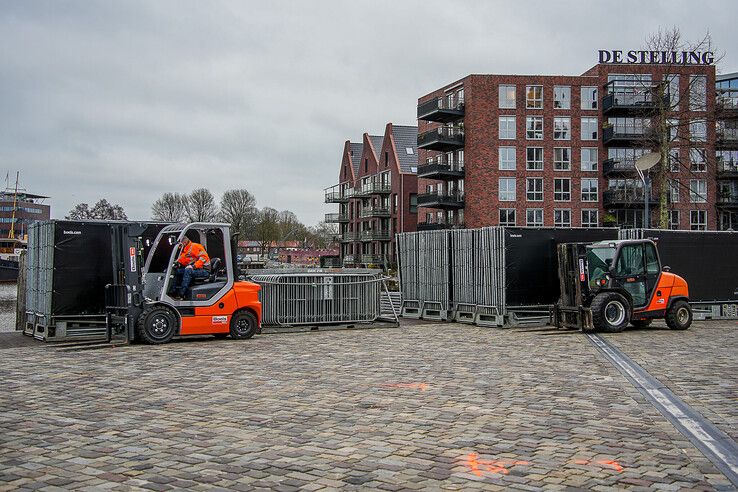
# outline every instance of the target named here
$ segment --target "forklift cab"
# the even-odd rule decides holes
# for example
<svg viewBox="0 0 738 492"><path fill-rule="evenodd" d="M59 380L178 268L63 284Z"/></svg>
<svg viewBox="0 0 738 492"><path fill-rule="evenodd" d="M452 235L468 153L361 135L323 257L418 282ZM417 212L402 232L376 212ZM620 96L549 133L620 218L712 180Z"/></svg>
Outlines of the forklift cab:
<svg viewBox="0 0 738 492"><path fill-rule="evenodd" d="M144 296L153 301L163 301L174 306L202 306L209 305L212 299L220 297L233 287L235 275L233 264L229 224L199 223L175 224L168 226L161 231L154 244L143 269ZM179 266L177 262L182 247L179 241L185 237L203 246L211 260L208 278L194 279L183 300L175 299L169 295L175 281L175 272Z"/></svg>

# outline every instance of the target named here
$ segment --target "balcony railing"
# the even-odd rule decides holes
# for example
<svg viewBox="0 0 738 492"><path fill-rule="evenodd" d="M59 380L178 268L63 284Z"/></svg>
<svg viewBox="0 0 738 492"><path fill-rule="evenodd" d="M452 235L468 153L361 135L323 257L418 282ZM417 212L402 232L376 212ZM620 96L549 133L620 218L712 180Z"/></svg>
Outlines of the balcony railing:
<svg viewBox="0 0 738 492"><path fill-rule="evenodd" d="M717 201L717 206L721 208L738 209L738 193L728 193L726 194L718 194Z"/></svg>
<svg viewBox="0 0 738 492"><path fill-rule="evenodd" d="M716 103L715 107L717 112L722 113L726 116L734 117L738 115L738 90L734 89L718 89L716 92Z"/></svg>
<svg viewBox="0 0 738 492"><path fill-rule="evenodd" d="M439 97L419 104L417 108L417 118L421 120L440 122L444 123L458 120L464 117L464 101L454 97L450 103L447 97Z"/></svg>
<svg viewBox="0 0 738 492"><path fill-rule="evenodd" d="M361 232L361 241L388 241L392 238L389 230L379 230L366 230Z"/></svg>
<svg viewBox="0 0 738 492"><path fill-rule="evenodd" d="M653 132L651 128L646 126L633 126L617 125L607 127L603 129L603 144L608 145L642 145L644 141L653 137Z"/></svg>
<svg viewBox="0 0 738 492"><path fill-rule="evenodd" d="M608 159L603 162L603 174L605 177L616 176L631 176L637 174L635 167L635 158L624 158L622 159Z"/></svg>
<svg viewBox="0 0 738 492"><path fill-rule="evenodd" d="M717 175L718 178L738 178L738 161L730 160L726 161L718 160Z"/></svg>
<svg viewBox="0 0 738 492"><path fill-rule="evenodd" d="M361 263L364 264L382 265L382 264L386 263L386 257L382 255L374 255L368 254L370 255L361 255Z"/></svg>
<svg viewBox="0 0 738 492"><path fill-rule="evenodd" d="M361 218L367 218L376 217L383 218L391 216L391 212L389 208L385 207L368 207L361 210L360 215Z"/></svg>
<svg viewBox="0 0 738 492"><path fill-rule="evenodd" d="M660 108L668 108L670 104L670 98L668 94L664 95L662 101L659 102L657 86L625 87L616 85L618 81L613 81L605 86L606 92L602 102L603 114L642 115L652 114Z"/></svg>
<svg viewBox="0 0 738 492"><path fill-rule="evenodd" d="M345 255L343 258L343 263L344 265L351 264L358 264L360 259L361 258L357 255Z"/></svg>
<svg viewBox="0 0 738 492"><path fill-rule="evenodd" d="M358 241L359 239L359 232L357 231L347 231L342 234L340 240L342 242L351 242Z"/></svg>
<svg viewBox="0 0 738 492"><path fill-rule="evenodd" d="M463 223L454 224L450 224L441 222L422 222L417 224L417 230L420 231L445 230L448 229L462 229L465 227Z"/></svg>
<svg viewBox="0 0 738 492"><path fill-rule="evenodd" d="M429 150L446 151L462 148L464 145L464 133L462 129L455 127L441 127L423 133L418 136L418 148Z"/></svg>
<svg viewBox="0 0 738 492"><path fill-rule="evenodd" d="M638 208L644 206L644 198L645 194L643 188L627 188L623 189L608 189L603 191L603 206L606 208L610 207L621 208ZM652 194L649 200L650 205L654 206L659 202L653 194Z"/></svg>
<svg viewBox="0 0 738 492"><path fill-rule="evenodd" d="M417 176L422 178L444 180L451 180L463 178L465 174L463 162L449 162L445 157L439 161L435 159L431 159L425 164L418 166L417 172Z"/></svg>
<svg viewBox="0 0 738 492"><path fill-rule="evenodd" d="M355 189L353 197L365 197L377 194L381 195L391 193L392 188L390 183L373 182L360 185L360 187Z"/></svg>
<svg viewBox="0 0 738 492"><path fill-rule="evenodd" d="M718 128L716 135L716 146L723 149L738 149L738 128Z"/></svg>
<svg viewBox="0 0 738 492"><path fill-rule="evenodd" d="M325 223L341 223L348 222L349 218L348 214L340 213L329 213L325 215Z"/></svg>
<svg viewBox="0 0 738 492"><path fill-rule="evenodd" d="M420 194L417 197L417 202L419 207L446 209L448 210L453 209L459 209L464 207L464 194L459 192L455 193L445 194L432 193Z"/></svg>
<svg viewBox="0 0 738 492"><path fill-rule="evenodd" d="M341 185L336 185L325 190L325 203L346 203L353 194L353 188L348 188L342 189Z"/></svg>

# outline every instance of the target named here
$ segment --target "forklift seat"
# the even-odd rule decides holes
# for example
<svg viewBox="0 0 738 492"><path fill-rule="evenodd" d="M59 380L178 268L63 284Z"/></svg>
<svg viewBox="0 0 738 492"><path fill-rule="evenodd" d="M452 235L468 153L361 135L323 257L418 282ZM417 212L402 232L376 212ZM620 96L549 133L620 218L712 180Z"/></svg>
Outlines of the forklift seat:
<svg viewBox="0 0 738 492"><path fill-rule="evenodd" d="M217 274L221 269L222 262L220 258L211 258L210 273L209 277L201 278L194 278L192 283L194 284L211 283L215 282Z"/></svg>

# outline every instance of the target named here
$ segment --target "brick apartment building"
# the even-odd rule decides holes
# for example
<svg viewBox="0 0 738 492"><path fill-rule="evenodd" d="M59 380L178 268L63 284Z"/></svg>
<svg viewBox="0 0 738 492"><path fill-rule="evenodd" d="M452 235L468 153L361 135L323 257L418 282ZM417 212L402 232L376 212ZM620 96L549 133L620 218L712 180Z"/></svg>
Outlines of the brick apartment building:
<svg viewBox="0 0 738 492"><path fill-rule="evenodd" d="M738 230L738 147L736 143L736 133L738 133L738 73L732 73L717 77L716 90L716 111L718 119L718 129L722 130L723 138L718 143L718 147L729 147L716 149L718 189L717 206L719 220L718 227L724 230Z"/></svg>
<svg viewBox="0 0 738 492"><path fill-rule="evenodd" d="M339 203L339 212L326 214L326 222L339 223L340 232L337 239L341 242L340 255L344 266L377 265L390 265L395 264L394 235L399 232L415 231L417 226L417 128L413 126L401 126L387 123L383 137L364 134L361 143L345 142L339 173L339 183L325 190L325 203Z"/></svg>
<svg viewBox="0 0 738 492"><path fill-rule="evenodd" d="M666 92L666 102L678 105L669 122L671 158L669 164L669 219L671 228L700 229L736 228L736 104L736 92L717 91L714 65L605 64L601 63L579 76L470 75L423 96L418 101L418 230L498 225L580 227L608 226L643 227L645 188L634 167L634 160L652 146L654 118L659 91ZM650 225L658 224L658 181L654 181L650 195Z"/></svg>
<svg viewBox="0 0 738 492"><path fill-rule="evenodd" d="M16 194L13 190L7 190L0 193L0 238L8 238L12 227L15 238L22 239L27 235L28 226L31 222L39 220L49 220L50 216L50 205L42 203L49 197L42 196L21 191Z"/></svg>

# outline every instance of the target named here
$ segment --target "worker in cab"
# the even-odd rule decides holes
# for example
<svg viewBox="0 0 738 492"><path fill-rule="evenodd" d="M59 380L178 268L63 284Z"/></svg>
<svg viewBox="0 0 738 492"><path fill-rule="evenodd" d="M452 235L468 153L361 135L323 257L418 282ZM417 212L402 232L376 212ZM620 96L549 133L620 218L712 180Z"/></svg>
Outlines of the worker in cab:
<svg viewBox="0 0 738 492"><path fill-rule="evenodd" d="M174 273L175 275L174 283L171 295L176 298L183 299L185 296L193 279L202 278L206 278L210 276L210 259L204 247L200 244L192 242L189 238L183 237L180 241L181 251L177 260L178 266Z"/></svg>

